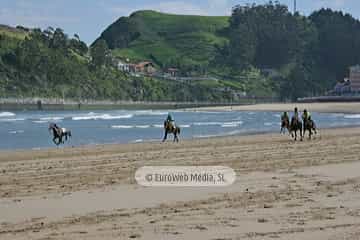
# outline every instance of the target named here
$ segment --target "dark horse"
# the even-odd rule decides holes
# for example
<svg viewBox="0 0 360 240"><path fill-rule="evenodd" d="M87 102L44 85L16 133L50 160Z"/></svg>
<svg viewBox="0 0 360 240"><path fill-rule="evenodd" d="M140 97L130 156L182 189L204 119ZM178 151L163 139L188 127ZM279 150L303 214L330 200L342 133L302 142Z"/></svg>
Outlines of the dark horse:
<svg viewBox="0 0 360 240"><path fill-rule="evenodd" d="M179 140L178 135L180 135L180 128L169 121L165 121L164 123L164 127L165 133L164 137L162 141L164 142L167 138L167 134L170 133L174 134L174 143L175 141L178 142Z"/></svg>
<svg viewBox="0 0 360 240"><path fill-rule="evenodd" d="M301 142L303 140L302 123L302 122L297 119L296 119L293 117L290 124L289 131L291 135L294 139L295 136L295 142L297 139L297 131L301 132L300 133L300 138Z"/></svg>
<svg viewBox="0 0 360 240"><path fill-rule="evenodd" d="M287 118L285 118L281 120L281 126L280 133L284 133L285 135L286 128L289 132L290 134L290 126L289 119Z"/></svg>
<svg viewBox="0 0 360 240"><path fill-rule="evenodd" d="M312 130L313 130L316 135L317 133L317 131L315 122L311 119L306 119L308 120L304 120L304 124L303 135L305 136L306 131L309 131L309 139L311 139L312 133L313 135Z"/></svg>
<svg viewBox="0 0 360 240"><path fill-rule="evenodd" d="M53 135L53 142L57 145L62 144L60 143L64 144L63 136L64 138L65 136L65 140L66 140L72 136L71 131L64 128L60 128L55 124L51 123L49 126L49 131L51 131L52 129ZM58 139L58 141L57 142L54 140Z"/></svg>

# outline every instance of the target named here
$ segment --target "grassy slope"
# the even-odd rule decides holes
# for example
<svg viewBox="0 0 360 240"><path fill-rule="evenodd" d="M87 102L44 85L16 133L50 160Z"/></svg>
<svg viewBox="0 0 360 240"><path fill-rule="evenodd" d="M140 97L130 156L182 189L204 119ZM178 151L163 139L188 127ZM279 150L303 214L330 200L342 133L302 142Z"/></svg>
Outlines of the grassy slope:
<svg viewBox="0 0 360 240"><path fill-rule="evenodd" d="M219 31L228 26L228 17L218 17L200 16L180 15L166 14L153 11L142 11L132 14L129 20L134 23L141 36L130 43L128 48L118 49L113 50L114 54L121 57L127 57L134 61L146 59L154 59L161 64L166 64L172 59L182 60L180 62L188 62L202 64L207 64L215 54L214 44L223 45L227 38L222 37Z"/></svg>
<svg viewBox="0 0 360 240"><path fill-rule="evenodd" d="M28 35L27 34L25 31L15 28L0 24L0 35L4 35L9 37L14 38L21 40L26 39L24 38Z"/></svg>

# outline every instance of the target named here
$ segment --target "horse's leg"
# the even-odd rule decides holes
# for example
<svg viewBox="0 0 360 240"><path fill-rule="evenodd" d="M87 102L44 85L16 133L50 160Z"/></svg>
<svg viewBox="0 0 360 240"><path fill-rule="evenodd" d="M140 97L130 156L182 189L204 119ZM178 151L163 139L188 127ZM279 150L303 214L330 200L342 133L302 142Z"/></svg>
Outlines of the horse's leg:
<svg viewBox="0 0 360 240"><path fill-rule="evenodd" d="M175 131L174 136L174 142L176 139L176 142L179 142L178 135Z"/></svg>
<svg viewBox="0 0 360 240"><path fill-rule="evenodd" d="M58 145L59 144L55 141L56 139L56 137L52 137L54 138L52 139L54 143L54 144Z"/></svg>
<svg viewBox="0 0 360 240"><path fill-rule="evenodd" d="M167 138L167 134L168 134L167 130L165 130L164 138L163 138L162 142L164 142Z"/></svg>

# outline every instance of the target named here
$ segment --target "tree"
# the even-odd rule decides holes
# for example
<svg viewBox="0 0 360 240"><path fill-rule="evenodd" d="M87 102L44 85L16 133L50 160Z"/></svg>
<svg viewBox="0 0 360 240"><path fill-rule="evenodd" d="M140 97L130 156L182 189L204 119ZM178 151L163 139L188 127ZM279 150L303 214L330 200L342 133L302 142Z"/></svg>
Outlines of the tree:
<svg viewBox="0 0 360 240"><path fill-rule="evenodd" d="M99 67L104 66L107 61L108 56L109 58L109 50L106 41L102 39L99 40L92 46L90 50L91 52L92 62L95 67Z"/></svg>

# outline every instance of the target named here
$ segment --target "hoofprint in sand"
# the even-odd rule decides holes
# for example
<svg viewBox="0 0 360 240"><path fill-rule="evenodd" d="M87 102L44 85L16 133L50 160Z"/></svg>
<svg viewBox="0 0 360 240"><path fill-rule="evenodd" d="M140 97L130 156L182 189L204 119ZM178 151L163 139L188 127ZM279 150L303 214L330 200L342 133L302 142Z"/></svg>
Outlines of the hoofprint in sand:
<svg viewBox="0 0 360 240"><path fill-rule="evenodd" d="M88 147L9 152L0 152L0 239L221 239L356 239L360 234L360 128L346 128L343 129L322 130L321 135L310 141L294 142L287 136L273 134L216 138L184 141L178 144L168 143L150 143L94 146ZM237 172L237 181L233 185L223 188L147 188L135 184L134 173L140 167L159 165L219 165L232 167Z"/></svg>

